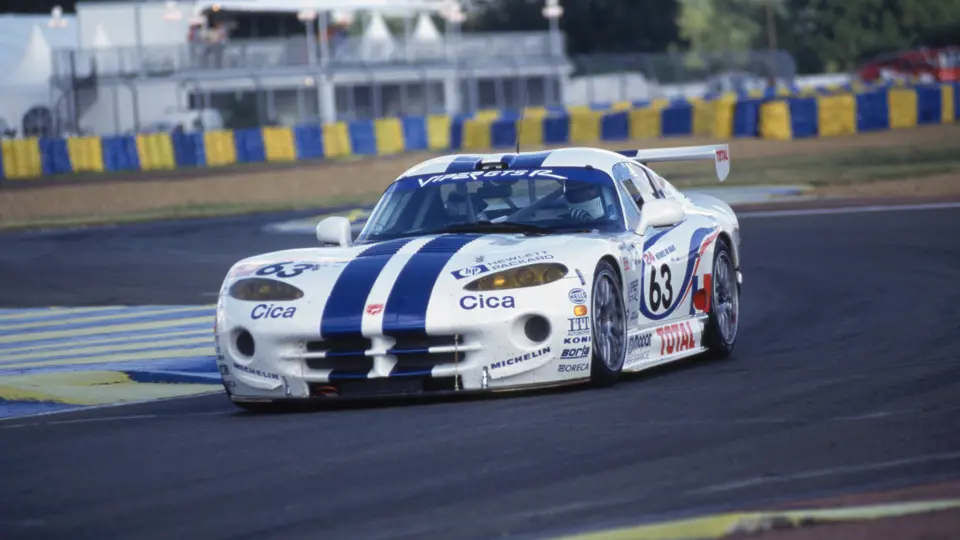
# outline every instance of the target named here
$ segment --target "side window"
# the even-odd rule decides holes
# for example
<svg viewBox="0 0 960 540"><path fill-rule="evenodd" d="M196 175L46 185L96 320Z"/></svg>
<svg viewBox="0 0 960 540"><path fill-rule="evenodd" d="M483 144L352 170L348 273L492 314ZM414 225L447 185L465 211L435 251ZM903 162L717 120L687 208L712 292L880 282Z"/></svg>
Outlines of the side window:
<svg viewBox="0 0 960 540"><path fill-rule="evenodd" d="M649 188L653 197L658 198L665 198L664 187L662 181L659 176L643 167L633 164L637 171L635 181Z"/></svg>
<svg viewBox="0 0 960 540"><path fill-rule="evenodd" d="M622 162L614 165L613 170L614 179L627 190L637 206L642 209L643 202L653 199L656 196L645 176L644 170L632 162Z"/></svg>
<svg viewBox="0 0 960 540"><path fill-rule="evenodd" d="M624 214L626 219L627 225L631 230L635 230L639 225L641 215L637 204L632 201L633 194L628 191L627 186L630 185L630 181L625 182L616 181L615 184L618 192L624 203Z"/></svg>

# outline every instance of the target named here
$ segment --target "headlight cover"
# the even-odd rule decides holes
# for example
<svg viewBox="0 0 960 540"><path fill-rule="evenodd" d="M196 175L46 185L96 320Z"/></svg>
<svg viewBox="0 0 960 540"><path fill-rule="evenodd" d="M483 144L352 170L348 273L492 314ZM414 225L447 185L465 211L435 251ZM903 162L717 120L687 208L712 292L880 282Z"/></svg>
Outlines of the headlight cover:
<svg viewBox="0 0 960 540"><path fill-rule="evenodd" d="M299 299L304 296L303 291L296 287L287 283L275 280L260 278L246 278L234 282L229 289L230 296L238 300L262 302L267 301L286 301Z"/></svg>
<svg viewBox="0 0 960 540"><path fill-rule="evenodd" d="M463 289L473 291L484 291L523 288L544 285L561 279L567 275L569 269L561 263L539 263L531 265L514 268L494 273L476 280L466 285Z"/></svg>

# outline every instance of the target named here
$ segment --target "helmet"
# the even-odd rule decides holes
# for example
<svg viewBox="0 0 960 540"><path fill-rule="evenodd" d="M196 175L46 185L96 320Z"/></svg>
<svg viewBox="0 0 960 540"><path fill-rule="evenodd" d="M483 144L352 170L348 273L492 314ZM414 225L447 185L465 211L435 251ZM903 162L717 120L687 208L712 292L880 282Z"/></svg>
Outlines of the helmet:
<svg viewBox="0 0 960 540"><path fill-rule="evenodd" d="M575 217L587 215L591 219L597 219L603 216L605 212L601 198L601 190L599 185L591 183L572 181L567 181L564 185L564 197L570 208L572 213Z"/></svg>

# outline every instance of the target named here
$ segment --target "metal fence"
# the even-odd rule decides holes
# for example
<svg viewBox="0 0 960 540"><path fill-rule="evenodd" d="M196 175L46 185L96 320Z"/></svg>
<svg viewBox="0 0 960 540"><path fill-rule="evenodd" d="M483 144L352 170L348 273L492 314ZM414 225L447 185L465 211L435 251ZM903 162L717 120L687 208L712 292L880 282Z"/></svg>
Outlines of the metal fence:
<svg viewBox="0 0 960 540"><path fill-rule="evenodd" d="M566 87L565 97L568 104L580 104L682 97L696 97L711 93L745 91L764 88L772 78L780 85L791 85L796 77L796 63L787 51L742 51L744 52L628 54L598 54L572 57L574 71Z"/></svg>

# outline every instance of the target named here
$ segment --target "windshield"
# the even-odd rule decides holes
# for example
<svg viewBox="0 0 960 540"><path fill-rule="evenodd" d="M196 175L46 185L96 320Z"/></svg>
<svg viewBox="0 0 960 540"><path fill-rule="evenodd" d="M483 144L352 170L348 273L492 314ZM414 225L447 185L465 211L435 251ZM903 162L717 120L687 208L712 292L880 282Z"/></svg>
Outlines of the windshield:
<svg viewBox="0 0 960 540"><path fill-rule="evenodd" d="M587 230L624 231L620 202L609 175L599 170L570 167L557 167L549 169L493 170L413 176L399 180L389 187L358 237L357 242L371 242L406 236L451 232L516 232L528 234L551 234Z"/></svg>

